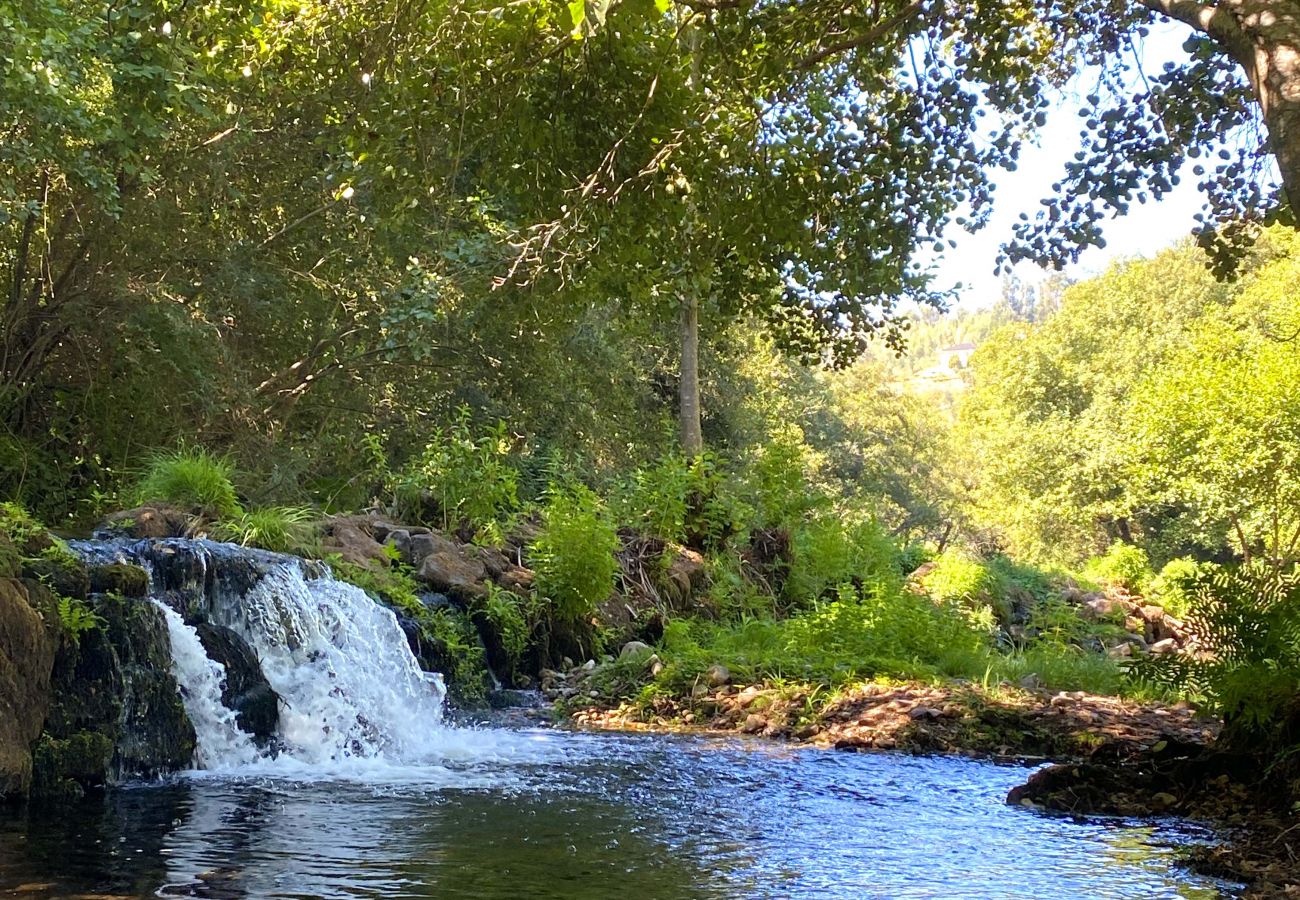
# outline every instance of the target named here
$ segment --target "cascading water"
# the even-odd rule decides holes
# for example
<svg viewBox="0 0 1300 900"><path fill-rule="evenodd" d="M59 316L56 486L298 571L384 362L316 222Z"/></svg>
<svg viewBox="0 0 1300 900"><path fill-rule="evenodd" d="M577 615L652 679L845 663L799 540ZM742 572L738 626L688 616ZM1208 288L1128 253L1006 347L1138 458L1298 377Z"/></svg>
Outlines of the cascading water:
<svg viewBox="0 0 1300 900"><path fill-rule="evenodd" d="M183 703L197 735L195 762L198 768L212 769L234 765L246 765L260 760L261 754L249 735L238 727L236 713L222 704L222 696L226 675L224 667L207 656L196 629L186 624L179 614L161 602L154 600L166 619L172 654L172 671L181 687Z"/></svg>
<svg viewBox="0 0 1300 900"><path fill-rule="evenodd" d="M395 615L357 587L335 580L324 567L289 557L203 540L75 542L73 547L94 563L129 562L145 567L153 581L152 602L163 610L172 648L172 669L197 736L196 767L223 770L267 763L296 769L329 768L365 759L384 764L417 765L470 756L482 758L483 742L467 740L441 721L445 692L440 674L421 671ZM223 704L227 673L222 664L209 656L196 628L187 619L230 629L251 648L262 674L279 699L278 727L272 743L262 749L239 727L237 713Z"/></svg>
<svg viewBox="0 0 1300 900"><path fill-rule="evenodd" d="M444 694L440 678L425 679L392 612L375 603L359 588L325 577L307 580L299 567L287 564L272 569L237 603L223 604L214 611L218 621L240 633L255 648L268 681L282 699L279 736L288 755L311 764L335 762L348 757L379 757L410 762L419 759L428 750L430 732L439 728Z"/></svg>

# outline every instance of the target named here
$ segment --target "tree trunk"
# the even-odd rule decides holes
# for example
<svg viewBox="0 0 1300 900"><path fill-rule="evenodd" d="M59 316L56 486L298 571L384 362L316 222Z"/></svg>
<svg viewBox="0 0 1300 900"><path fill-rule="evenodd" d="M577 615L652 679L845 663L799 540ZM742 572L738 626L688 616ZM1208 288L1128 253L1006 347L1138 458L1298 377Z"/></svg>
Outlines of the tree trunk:
<svg viewBox="0 0 1300 900"><path fill-rule="evenodd" d="M1282 0L1242 0L1240 18L1243 31L1251 37L1253 46L1251 55L1242 62L1257 97L1269 137L1269 146L1275 156L1282 179L1284 191L1293 213L1300 215L1300 4Z"/></svg>
<svg viewBox="0 0 1300 900"><path fill-rule="evenodd" d="M698 299L692 291L688 296L681 296L681 351L679 381L679 405L680 435L683 452L689 457L698 457L703 451L699 373L699 310Z"/></svg>

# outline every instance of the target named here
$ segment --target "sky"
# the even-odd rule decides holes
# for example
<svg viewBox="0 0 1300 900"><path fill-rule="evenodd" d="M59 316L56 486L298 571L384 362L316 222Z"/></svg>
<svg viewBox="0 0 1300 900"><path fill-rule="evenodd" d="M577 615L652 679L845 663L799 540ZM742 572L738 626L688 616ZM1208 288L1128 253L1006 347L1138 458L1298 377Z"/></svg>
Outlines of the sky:
<svg viewBox="0 0 1300 900"><path fill-rule="evenodd" d="M1002 296L1002 279L993 272L1000 245L1010 238L1020 212L1036 213L1041 199L1051 194L1051 185L1063 175L1064 165L1079 148L1079 99L1087 90L1076 85L1050 115L1039 136L1039 146L1026 146L1016 172L1003 174L998 179L994 212L987 226L973 236L956 227L947 235L958 243L936 268L936 286L949 287L962 282L955 308L975 309L992 305ZM1098 274L1116 259L1152 255L1190 233L1203 203L1193 177L1183 177L1179 185L1162 199L1142 205L1134 204L1127 215L1103 223L1106 248L1088 248L1078 262L1064 271L1076 279ZM1156 26L1139 50L1145 72L1158 73L1165 61L1183 58L1181 47L1190 30L1185 26L1170 23ZM1036 284L1053 273L1030 263L1019 263L1014 272L1025 283ZM1078 85L1088 85L1086 73Z"/></svg>

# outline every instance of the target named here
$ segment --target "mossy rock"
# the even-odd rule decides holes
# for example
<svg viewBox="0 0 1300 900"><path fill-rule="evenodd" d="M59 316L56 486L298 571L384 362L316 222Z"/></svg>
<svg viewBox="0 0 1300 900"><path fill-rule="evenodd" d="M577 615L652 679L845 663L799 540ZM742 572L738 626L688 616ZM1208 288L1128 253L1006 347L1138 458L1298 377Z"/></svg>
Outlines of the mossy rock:
<svg viewBox="0 0 1300 900"><path fill-rule="evenodd" d="M42 734L33 748L33 769L32 796L40 799L63 800L79 799L87 792L102 789L106 782L114 748L112 737L98 731L82 730L63 738Z"/></svg>
<svg viewBox="0 0 1300 900"><path fill-rule="evenodd" d="M0 531L0 578L17 578L21 569L21 557L17 549L7 535Z"/></svg>
<svg viewBox="0 0 1300 900"><path fill-rule="evenodd" d="M67 551L59 552L57 548L52 548L38 557L25 559L23 563L23 573L28 577L36 579L47 585L52 591L61 596L85 600L90 594L90 579L87 565Z"/></svg>
<svg viewBox="0 0 1300 900"><path fill-rule="evenodd" d="M143 598L147 596L150 585L148 573L140 566L122 563L95 566L89 569L89 588L92 593L113 593L129 598Z"/></svg>

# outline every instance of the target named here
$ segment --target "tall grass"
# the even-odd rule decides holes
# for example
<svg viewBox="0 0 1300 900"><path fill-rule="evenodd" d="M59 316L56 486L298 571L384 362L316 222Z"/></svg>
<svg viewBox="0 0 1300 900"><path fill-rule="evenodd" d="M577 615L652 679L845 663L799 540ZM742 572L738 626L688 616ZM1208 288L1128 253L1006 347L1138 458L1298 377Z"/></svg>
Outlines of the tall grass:
<svg viewBox="0 0 1300 900"><path fill-rule="evenodd" d="M175 450L158 453L149 462L136 487L137 499L141 502L162 501L216 518L227 518L237 516L242 512L233 483L235 472L234 466L228 458L216 455L202 448L181 447Z"/></svg>

